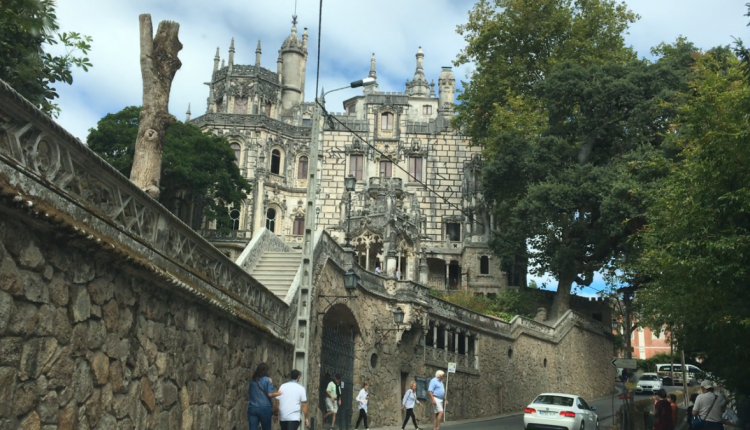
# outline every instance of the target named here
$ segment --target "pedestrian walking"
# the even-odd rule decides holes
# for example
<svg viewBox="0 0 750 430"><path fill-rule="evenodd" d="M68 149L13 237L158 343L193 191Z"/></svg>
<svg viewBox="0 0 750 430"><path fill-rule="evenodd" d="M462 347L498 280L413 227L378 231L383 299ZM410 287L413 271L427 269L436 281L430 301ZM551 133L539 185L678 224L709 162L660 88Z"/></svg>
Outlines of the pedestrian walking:
<svg viewBox="0 0 750 430"><path fill-rule="evenodd" d="M415 406L420 404L416 396L416 382L412 381L409 389L407 389L403 397L401 411L407 410L404 421L402 425L402 430L404 430L408 422L410 417L416 430L420 430L413 410Z"/></svg>
<svg viewBox="0 0 750 430"><path fill-rule="evenodd" d="M435 376L430 382L428 389L428 393L430 396L434 409L435 418L433 428L433 430L438 430L443 416L445 391L442 381L444 377L444 371L438 370L435 375Z"/></svg>
<svg viewBox="0 0 750 430"><path fill-rule="evenodd" d="M677 398L675 394L669 394L668 398L670 403L672 415L672 421L673 425L676 429L677 426L678 414L678 407L676 403Z"/></svg>
<svg viewBox="0 0 750 430"><path fill-rule="evenodd" d="M304 414L305 420L305 428L309 428L309 413L306 392L305 388L298 383L301 377L301 372L295 369L290 373L291 380L280 386L279 390L282 394L277 397L279 404L279 417L281 430L298 430L301 419L300 411Z"/></svg>
<svg viewBox="0 0 750 430"><path fill-rule="evenodd" d="M356 400L359 410L359 416L355 426L355 430L357 430L361 422L364 420L364 425L367 430L369 430L367 411L369 400L369 384L365 382L362 387L356 398Z"/></svg>
<svg viewBox="0 0 750 430"><path fill-rule="evenodd" d="M258 426L263 430L271 430L272 420L272 407L273 399L281 395L281 391L274 392L273 382L269 376L269 366L265 363L259 363L250 381L248 394L249 398L248 407L248 414L249 430L257 430Z"/></svg>
<svg viewBox="0 0 750 430"><path fill-rule="evenodd" d="M672 410L670 402L667 399L667 393L663 388L657 391L658 400L655 404L654 409L654 430L674 430L674 424L672 420Z"/></svg>
<svg viewBox="0 0 750 430"><path fill-rule="evenodd" d="M701 384L701 394L696 398L692 413L695 419L693 424L693 428L699 428L703 430L723 430L722 417L726 405L726 401L723 396L715 393L713 382L709 380L704 380Z"/></svg>
<svg viewBox="0 0 750 430"><path fill-rule="evenodd" d="M333 380L330 381L326 389L326 409L327 411L323 418L324 423L329 416L332 416L331 429L335 428L336 415L341 402L338 394L340 389L339 386L341 378L340 375L336 375Z"/></svg>

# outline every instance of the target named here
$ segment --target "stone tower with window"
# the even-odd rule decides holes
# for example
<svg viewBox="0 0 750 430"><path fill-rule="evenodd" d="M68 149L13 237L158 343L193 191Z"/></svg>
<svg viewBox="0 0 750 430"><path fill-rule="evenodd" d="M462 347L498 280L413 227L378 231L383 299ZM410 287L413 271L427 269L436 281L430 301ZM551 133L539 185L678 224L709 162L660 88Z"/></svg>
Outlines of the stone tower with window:
<svg viewBox="0 0 750 430"><path fill-rule="evenodd" d="M420 282L439 289L469 288L478 293L491 294L508 284L508 279L486 244L494 221L487 211L479 186L482 162L479 149L469 145L469 141L449 124L454 112L455 79L449 66L439 71L437 93L434 80L429 81L425 69L425 55L420 46L417 52L415 74L406 83L405 92L383 92L376 86L365 88L361 94L343 102L344 113L334 114L325 122L323 169L318 198L318 225L343 243L347 234L347 205L349 201L343 179L351 174L358 181L351 198L351 237L360 265L372 271L379 266L384 275ZM224 64L217 49L206 112L190 122L229 139L235 152L241 172L253 185L253 191L241 208L231 211L235 220L231 235L221 235L211 226L201 232L213 240L214 244L235 258L262 227L271 230L293 246L301 246L309 160L312 103L304 101L308 38L306 30L298 37L295 16L290 34L279 49L275 72L261 66L261 45L258 41L254 65L235 65L234 42L230 45L228 63ZM375 54L370 61L370 77L377 77Z"/></svg>

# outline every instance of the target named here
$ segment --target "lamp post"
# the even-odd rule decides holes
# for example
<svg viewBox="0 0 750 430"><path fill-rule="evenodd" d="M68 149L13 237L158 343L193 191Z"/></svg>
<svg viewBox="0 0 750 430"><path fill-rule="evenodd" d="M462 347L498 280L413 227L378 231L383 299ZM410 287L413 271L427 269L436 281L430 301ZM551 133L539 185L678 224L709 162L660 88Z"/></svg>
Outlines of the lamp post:
<svg viewBox="0 0 750 430"><path fill-rule="evenodd" d="M350 239L351 241L351 214L352 196L352 192L355 191L356 183L356 178L351 174L345 178L345 188L348 194L347 197L347 223L346 244L347 248L351 246Z"/></svg>
<svg viewBox="0 0 750 430"><path fill-rule="evenodd" d="M323 128L321 111L325 102L324 98L327 93L322 92L313 107L309 165L305 210L305 224L302 248L302 273L313 273L314 257L314 246L313 242L314 234L317 229L317 201L318 181L320 180L319 167L322 155ZM310 325L311 315L307 300L299 299L298 303L297 318L295 332L296 339L305 339L295 346L292 367L298 369L302 372L302 386L306 385L309 371ZM298 293L298 297L309 297L313 288L313 276L303 276ZM374 85L376 81L372 78L366 78L358 81L351 82L349 86L333 90L328 93L343 89Z"/></svg>

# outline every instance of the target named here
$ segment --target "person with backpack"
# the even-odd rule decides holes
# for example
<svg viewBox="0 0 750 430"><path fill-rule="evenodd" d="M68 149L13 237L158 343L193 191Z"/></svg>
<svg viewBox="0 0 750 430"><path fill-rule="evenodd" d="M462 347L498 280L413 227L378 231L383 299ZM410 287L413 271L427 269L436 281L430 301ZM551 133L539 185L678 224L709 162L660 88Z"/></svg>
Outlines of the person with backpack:
<svg viewBox="0 0 750 430"><path fill-rule="evenodd" d="M281 391L274 391L273 383L269 375L269 366L265 363L259 363L255 371L252 376L249 386L248 416L249 430L257 430L258 426L263 430L271 430L274 405L274 398L281 395Z"/></svg>
<svg viewBox="0 0 750 430"><path fill-rule="evenodd" d="M410 417L416 430L420 430L418 426L416 418L413 410L416 405L420 404L416 396L416 382L412 381L409 389L407 389L403 397L401 410L403 411L406 410L406 415L404 421L402 425L402 430L404 430L408 422Z"/></svg>

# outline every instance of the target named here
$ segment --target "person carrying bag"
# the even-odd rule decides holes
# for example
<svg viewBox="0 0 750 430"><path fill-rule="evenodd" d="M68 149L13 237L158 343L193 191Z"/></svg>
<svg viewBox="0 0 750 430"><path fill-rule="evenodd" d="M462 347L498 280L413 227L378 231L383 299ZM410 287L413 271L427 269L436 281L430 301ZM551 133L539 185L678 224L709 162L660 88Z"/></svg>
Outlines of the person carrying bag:
<svg viewBox="0 0 750 430"><path fill-rule="evenodd" d="M694 419L692 427L693 430L723 430L722 415L726 405L726 400L721 396L715 393L713 382L705 379L701 384L701 390L703 394L699 395L695 402L692 412Z"/></svg>
<svg viewBox="0 0 750 430"><path fill-rule="evenodd" d="M263 430L271 430L272 420L278 417L278 404L272 399L282 394L280 391L274 392L273 383L269 376L269 369L266 363L259 363L251 379L248 396L248 416L249 430L256 430L259 426Z"/></svg>

